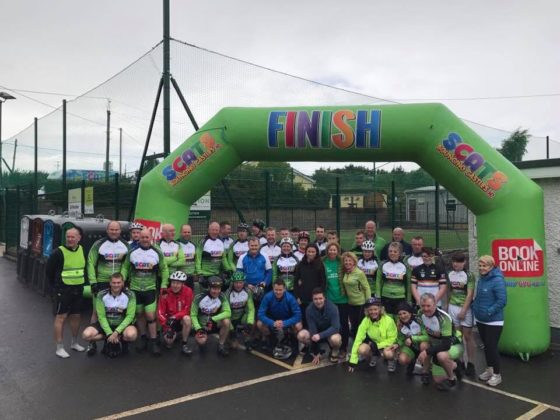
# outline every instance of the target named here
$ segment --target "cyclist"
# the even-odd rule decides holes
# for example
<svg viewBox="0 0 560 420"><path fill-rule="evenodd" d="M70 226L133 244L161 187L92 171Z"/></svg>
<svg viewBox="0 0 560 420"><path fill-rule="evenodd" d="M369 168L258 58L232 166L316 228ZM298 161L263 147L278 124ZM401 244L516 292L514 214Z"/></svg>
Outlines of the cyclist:
<svg viewBox="0 0 560 420"><path fill-rule="evenodd" d="M170 283L170 287L162 291L158 304L158 319L162 328L163 339L167 348L171 348L177 336L177 332L181 332L182 342L181 349L183 354L189 356L193 353L188 344L188 338L191 332L192 324L190 316L193 297L193 291L184 285L187 280L187 275L181 271L175 271L169 277Z"/></svg>
<svg viewBox="0 0 560 420"><path fill-rule="evenodd" d="M226 357L230 354L225 345L227 339L230 331L231 321L231 309L227 299L221 291L223 283L220 277L216 276L211 276L208 280L208 290L196 296L191 307L191 318L193 327L196 333L195 338L200 351L204 351L206 347L209 334L215 333L219 333L219 338L217 351L220 356Z"/></svg>
<svg viewBox="0 0 560 420"><path fill-rule="evenodd" d="M174 240L175 234L175 227L171 224L163 224L161 231L161 238L158 245L163 255L169 271L170 272L181 270L185 264L185 257L182 246L178 241Z"/></svg>
<svg viewBox="0 0 560 420"><path fill-rule="evenodd" d="M445 272L440 270L434 262L434 250L429 247L422 247L422 254L423 263L412 270L411 279L411 293L417 305L420 305L420 297L425 293L430 293L435 296L438 307L442 307L443 303L442 299L447 293L447 282Z"/></svg>
<svg viewBox="0 0 560 420"><path fill-rule="evenodd" d="M300 231L298 235L297 242L297 250L294 252L294 256L299 260L297 261L301 261L305 255L305 251L310 241L310 236L308 232L306 231Z"/></svg>
<svg viewBox="0 0 560 420"><path fill-rule="evenodd" d="M260 247L260 253L269 259L270 263L273 264L276 258L280 255L281 251L280 247L276 242L276 230L272 227L267 227L265 236L266 238L266 243Z"/></svg>
<svg viewBox="0 0 560 420"><path fill-rule="evenodd" d="M236 267L239 258L249 250L248 237L249 230L249 226L245 223L239 223L237 229L237 233L238 237L232 244L228 250L228 259L230 267Z"/></svg>
<svg viewBox="0 0 560 420"><path fill-rule="evenodd" d="M252 224L251 229L252 236L254 236L258 238L261 246L267 243L264 231L265 227L265 223L263 220L259 219L255 219Z"/></svg>
<svg viewBox="0 0 560 420"><path fill-rule="evenodd" d="M203 288L207 288L208 279L212 276L222 276L231 271L224 244L219 238L219 224L216 222L211 222L208 227L207 235L201 242L197 249L196 260L196 272L199 276L199 285Z"/></svg>
<svg viewBox="0 0 560 420"><path fill-rule="evenodd" d="M231 224L227 221L223 221L219 223L220 227L220 232L219 236L222 241L224 244L225 249L228 250L234 241L230 236L231 234L232 229Z"/></svg>
<svg viewBox="0 0 560 420"><path fill-rule="evenodd" d="M383 249L386 244L386 240L377 234L377 226L375 221L370 220L365 223L365 240L369 240L373 241L375 245L375 249L379 252Z"/></svg>
<svg viewBox="0 0 560 420"><path fill-rule="evenodd" d="M249 251L239 258L237 264L237 271L243 272L244 275L249 288L254 294L258 294L258 288L266 288L270 287L272 276L272 267L269 260L259 252L259 240L255 237L251 237L249 240Z"/></svg>
<svg viewBox="0 0 560 420"><path fill-rule="evenodd" d="M412 254L404 259L403 258L403 262L412 270L416 267L421 265L424 262L422 258L422 249L424 246L424 242L422 236L416 236L412 238L411 243Z"/></svg>
<svg viewBox="0 0 560 420"><path fill-rule="evenodd" d="M360 357L363 359L369 359L369 367L376 367L378 356L382 356L387 362L387 370L391 373L395 372L396 368L397 329L393 318L385 313L382 304L381 300L375 297L370 297L365 304L366 317L361 321L352 349L349 364L348 372L353 372L357 365Z"/></svg>
<svg viewBox="0 0 560 420"><path fill-rule="evenodd" d="M230 329L236 344L239 342L239 338L243 337L244 344L247 351L252 351L252 346L250 337L255 321L255 308L253 300L252 292L249 288L245 286L245 275L239 271L235 271L232 276L232 284L226 292L226 297L229 303L231 310L231 327Z"/></svg>
<svg viewBox="0 0 560 420"><path fill-rule="evenodd" d="M285 227L281 227L279 230L280 239L279 240L277 244L280 246L280 241L285 238L291 238L289 228Z"/></svg>
<svg viewBox="0 0 560 420"><path fill-rule="evenodd" d="M372 295L376 294L375 293L376 287L376 281L378 266L378 262L374 252L375 248L375 243L370 240L365 240L362 244L361 248L362 250L362 257L358 259L358 268L363 271L366 276Z"/></svg>
<svg viewBox="0 0 560 420"><path fill-rule="evenodd" d="M325 229L323 225L318 225L315 230L316 237L314 242L317 246L321 257L325 256L326 252L327 240L325 233Z"/></svg>
<svg viewBox="0 0 560 420"><path fill-rule="evenodd" d="M397 343L399 347L399 355L398 360L400 365L407 366L406 371L407 375L412 375L414 372L416 360L420 351L426 350L429 346L421 321L417 318L411 305L406 302L402 302L397 306L398 316L397 328L398 332Z"/></svg>
<svg viewBox="0 0 560 420"><path fill-rule="evenodd" d="M402 252L402 247L400 243L396 242L391 242L388 246L388 252L389 260L382 263L378 271L376 290L376 296L381 297L386 312L394 317L397 315L397 307L401 302L410 300L409 272L406 266L400 259Z"/></svg>
<svg viewBox="0 0 560 420"><path fill-rule="evenodd" d="M185 224L181 226L181 237L178 241L182 249L184 256L184 263L180 266L180 270L184 272L188 276L185 284L189 287L194 291L194 284L196 264L196 256L197 246L191 241L192 233L192 229L189 224Z"/></svg>
<svg viewBox="0 0 560 420"><path fill-rule="evenodd" d="M272 279L273 283L277 279L282 279L284 282L288 291L293 293L294 285L294 274L297 263L298 265L298 260L294 255L292 251L293 249L293 242L291 238L285 237L280 240L281 253L279 257L274 261L272 273Z"/></svg>
<svg viewBox="0 0 560 420"><path fill-rule="evenodd" d="M129 224L130 241L128 241L128 245L131 251L137 248L139 245L140 232L144 229L144 227L141 223L135 222L133 222Z"/></svg>
<svg viewBox="0 0 560 420"><path fill-rule="evenodd" d="M300 231L300 228L295 226L293 226L290 230L290 236L297 248L298 239Z"/></svg>
<svg viewBox="0 0 560 420"><path fill-rule="evenodd" d="M97 240L92 246L88 254L88 260L87 273L92 292L93 309L90 322L93 324L97 321L96 305L96 296L98 292L108 289L112 274L120 271L123 263L129 251L129 247L127 243L121 239L121 227L119 221L112 221L108 223L106 230L106 237ZM95 353L97 349L95 340L92 340L87 350L89 356Z"/></svg>
<svg viewBox="0 0 560 420"><path fill-rule="evenodd" d="M141 335L140 341L137 345L137 351L143 351L148 347L154 356L160 355L161 351L156 338L157 334L156 321L157 289L158 284L161 280L161 288L167 288L169 272L162 253L159 248L151 244L151 232L147 229L143 229L140 235L139 247L129 253L121 269L124 280L129 282L130 290L134 291L136 296L136 303L137 325ZM149 342L146 336L146 326L148 330Z"/></svg>
<svg viewBox="0 0 560 420"><path fill-rule="evenodd" d="M84 330L82 335L83 339L91 343L105 339L104 353L110 357L116 357L121 353L126 354L128 351L128 343L136 340L137 336L137 331L133 324L135 316L136 304L135 293L125 288L124 280L121 274L117 272L112 274L110 279L109 288L103 290L98 293L95 300L96 306L97 320ZM89 356L96 354L95 352L88 353Z"/></svg>

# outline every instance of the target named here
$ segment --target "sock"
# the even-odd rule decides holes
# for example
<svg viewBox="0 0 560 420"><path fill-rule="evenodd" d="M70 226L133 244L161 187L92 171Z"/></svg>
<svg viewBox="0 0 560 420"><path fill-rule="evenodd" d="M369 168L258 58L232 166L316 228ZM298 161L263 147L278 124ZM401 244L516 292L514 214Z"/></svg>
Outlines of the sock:
<svg viewBox="0 0 560 420"><path fill-rule="evenodd" d="M62 343L56 343L56 348L57 350L64 349L64 344Z"/></svg>

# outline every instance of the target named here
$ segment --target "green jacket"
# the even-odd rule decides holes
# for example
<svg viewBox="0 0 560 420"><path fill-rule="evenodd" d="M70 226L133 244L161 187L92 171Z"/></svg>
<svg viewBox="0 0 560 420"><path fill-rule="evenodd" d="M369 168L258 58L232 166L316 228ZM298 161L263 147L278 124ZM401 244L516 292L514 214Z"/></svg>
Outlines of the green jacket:
<svg viewBox="0 0 560 420"><path fill-rule="evenodd" d="M350 305L357 306L363 305L370 296L371 298L371 290L365 275L357 266L351 273L344 273L343 280L344 289L348 298L348 302Z"/></svg>

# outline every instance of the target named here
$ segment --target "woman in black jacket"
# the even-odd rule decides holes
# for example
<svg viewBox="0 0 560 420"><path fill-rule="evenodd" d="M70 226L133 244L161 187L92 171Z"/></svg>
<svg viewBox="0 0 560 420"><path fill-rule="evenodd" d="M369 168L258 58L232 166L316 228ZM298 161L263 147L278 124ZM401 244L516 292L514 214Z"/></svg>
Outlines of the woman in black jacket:
<svg viewBox="0 0 560 420"><path fill-rule="evenodd" d="M305 310L312 301L312 291L319 286L324 291L326 287L326 272L322 261L319 255L318 247L314 244L309 244L306 248L305 255L295 268L294 277L294 294L302 311L302 319L305 329L307 325L305 314Z"/></svg>

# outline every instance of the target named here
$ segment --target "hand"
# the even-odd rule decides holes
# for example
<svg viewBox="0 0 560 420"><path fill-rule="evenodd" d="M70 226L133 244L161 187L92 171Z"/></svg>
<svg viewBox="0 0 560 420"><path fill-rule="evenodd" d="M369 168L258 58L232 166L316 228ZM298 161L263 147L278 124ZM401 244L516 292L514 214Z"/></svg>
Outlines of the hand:
<svg viewBox="0 0 560 420"><path fill-rule="evenodd" d="M406 338L405 341L405 345L409 347L413 346L412 345L412 341L411 338Z"/></svg>
<svg viewBox="0 0 560 420"><path fill-rule="evenodd" d="M457 318L460 320L464 320L466 315L466 312L463 310L462 310L457 314Z"/></svg>
<svg viewBox="0 0 560 420"><path fill-rule="evenodd" d="M274 327L279 330L283 328L283 324L284 325L282 320L278 320L274 322Z"/></svg>
<svg viewBox="0 0 560 420"><path fill-rule="evenodd" d="M351 363L349 363L348 367L348 371L349 373L353 373L355 369L356 365Z"/></svg>
<svg viewBox="0 0 560 420"><path fill-rule="evenodd" d="M311 363L314 365L318 365L320 362L320 354L316 354L318 355L313 355L313 359Z"/></svg>
<svg viewBox="0 0 560 420"><path fill-rule="evenodd" d="M299 306L300 305L302 304L300 298L297 298L297 302Z"/></svg>
<svg viewBox="0 0 560 420"><path fill-rule="evenodd" d="M259 283L259 287L260 287L264 288L266 284L263 280L262 282Z"/></svg>
<svg viewBox="0 0 560 420"><path fill-rule="evenodd" d="M425 361L425 360L428 356L426 351L424 350L418 355L417 360L418 362L423 365Z"/></svg>
<svg viewBox="0 0 560 420"><path fill-rule="evenodd" d="M393 351L397 350L399 347L399 345L398 344L394 344L390 346L389 349Z"/></svg>
<svg viewBox="0 0 560 420"><path fill-rule="evenodd" d="M249 290L251 290L253 293L256 289L256 286L255 285L249 284L248 286Z"/></svg>
<svg viewBox="0 0 560 420"><path fill-rule="evenodd" d="M313 342L317 342L321 340L319 339L321 339L319 334L314 334L311 338L311 339Z"/></svg>
<svg viewBox="0 0 560 420"><path fill-rule="evenodd" d="M111 343L115 343L115 344L119 342L119 336L118 332L114 331L107 339L107 341Z"/></svg>

